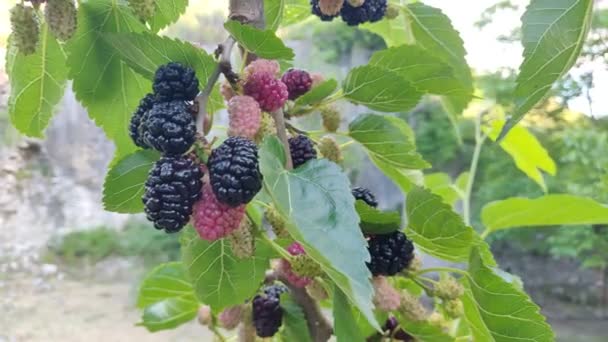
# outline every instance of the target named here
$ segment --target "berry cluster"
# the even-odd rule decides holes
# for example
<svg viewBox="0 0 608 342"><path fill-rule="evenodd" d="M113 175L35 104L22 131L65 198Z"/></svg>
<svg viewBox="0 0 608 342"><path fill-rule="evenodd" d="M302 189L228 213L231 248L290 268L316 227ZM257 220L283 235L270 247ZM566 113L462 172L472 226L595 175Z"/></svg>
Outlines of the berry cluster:
<svg viewBox="0 0 608 342"><path fill-rule="evenodd" d="M21 54L25 55L29 55L36 52L40 38L40 19L36 10L46 1L39 0L30 0L31 6L20 3L14 6L10 12L10 19L12 30L12 42ZM53 0L45 4L44 13L44 20L53 36L62 41L68 41L74 34L77 27L77 12L75 0Z"/></svg>
<svg viewBox="0 0 608 342"><path fill-rule="evenodd" d="M283 314L283 310L280 305L280 295L287 291L285 287L275 285L264 288L264 294L259 294L254 298L252 303L253 315L253 323L256 329L257 335L262 338L266 338L274 336L278 331L282 324Z"/></svg>
<svg viewBox="0 0 608 342"><path fill-rule="evenodd" d="M356 26L368 22L376 22L381 20L386 16L388 5L388 0L310 0L312 14L316 15L323 21L331 21L339 15L345 23L350 26Z"/></svg>

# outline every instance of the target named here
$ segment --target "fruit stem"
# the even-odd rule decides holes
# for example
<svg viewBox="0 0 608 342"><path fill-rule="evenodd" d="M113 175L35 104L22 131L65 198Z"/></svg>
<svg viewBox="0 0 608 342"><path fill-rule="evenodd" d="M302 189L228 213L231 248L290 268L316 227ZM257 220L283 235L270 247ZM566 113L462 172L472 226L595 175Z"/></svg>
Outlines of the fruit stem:
<svg viewBox="0 0 608 342"><path fill-rule="evenodd" d="M285 168L288 170L293 170L293 164L287 135L286 130L286 125L283 110L279 109L271 114L275 122L276 127L277 131L277 135L284 147L286 162Z"/></svg>

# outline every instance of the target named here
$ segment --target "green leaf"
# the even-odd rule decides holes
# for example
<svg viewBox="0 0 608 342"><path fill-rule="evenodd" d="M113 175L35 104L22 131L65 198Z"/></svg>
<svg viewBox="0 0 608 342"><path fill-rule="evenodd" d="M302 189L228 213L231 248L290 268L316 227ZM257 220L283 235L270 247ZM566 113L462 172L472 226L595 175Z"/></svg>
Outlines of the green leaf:
<svg viewBox="0 0 608 342"><path fill-rule="evenodd" d="M190 296L169 298L165 300L152 304L144 309L142 320L143 321L137 324L146 327L150 332L154 332L164 330L173 329L196 318L198 310L200 305L196 300L193 295Z"/></svg>
<svg viewBox="0 0 608 342"><path fill-rule="evenodd" d="M329 96L334 92L338 85L337 81L333 79L329 79L311 89L311 90L296 100L296 105L303 106L308 105L315 104L320 102Z"/></svg>
<svg viewBox="0 0 608 342"><path fill-rule="evenodd" d="M552 87L553 83L566 74L576 61L584 44L592 20L593 0L562 0L557 3L553 1L532 0L522 19L522 29L524 52L524 60L521 65L518 77L516 82L515 97L516 108L502 130L499 139L506 136L507 132L516 125L533 106L544 98Z"/></svg>
<svg viewBox="0 0 608 342"><path fill-rule="evenodd" d="M345 80L343 86L344 96L353 102L359 104L364 105L371 109L384 112L404 112L414 107L419 101L422 95L410 82L395 73L379 67L371 65L367 65L352 69Z"/></svg>
<svg viewBox="0 0 608 342"><path fill-rule="evenodd" d="M449 64L456 74L467 87L472 89L472 75L465 58L466 52L463 42L458 33L453 27L449 18L438 9L421 3L413 3L404 7L404 13L409 19L411 28L416 44L422 47Z"/></svg>
<svg viewBox="0 0 608 342"><path fill-rule="evenodd" d="M405 331L412 336L416 338L417 341L430 342L454 342L455 338L445 333L441 327L432 324L427 321L414 321L404 318L401 314L397 314L398 320L401 327Z"/></svg>
<svg viewBox="0 0 608 342"><path fill-rule="evenodd" d="M563 194L551 194L534 199L520 198L512 198L487 204L483 209L481 215L482 221L488 230L493 231L518 227L569 225L600 224L608 224L608 207L589 198Z"/></svg>
<svg viewBox="0 0 608 342"><path fill-rule="evenodd" d="M438 57L436 57L429 51L417 45L402 45L402 46L390 48L376 52L371 58L369 64L383 68L394 72L411 83L416 88L421 92L447 96L462 103L458 108L461 112L471 99L473 90L470 83L466 84L463 81L449 64Z"/></svg>
<svg viewBox="0 0 608 342"><path fill-rule="evenodd" d="M541 144L534 135L529 132L525 127L519 125L512 128L509 133L500 141L500 145L513 159L517 167L531 179L535 181L547 193L547 189L542 172L543 171L555 176L556 171L556 164L547 151ZM488 135L492 140L496 141L504 125L504 121L498 120L492 124L492 129L487 129Z"/></svg>
<svg viewBox="0 0 608 342"><path fill-rule="evenodd" d="M423 185L423 173L419 170L415 170L403 169L396 167L392 164L386 162L378 158L373 155L369 155L370 159L378 168L385 175L389 178L405 193L409 192L414 186L419 186Z"/></svg>
<svg viewBox="0 0 608 342"><path fill-rule="evenodd" d="M169 25L177 21L182 14L184 14L188 5L188 0L154 0L155 4L155 12L153 16L149 21L149 24L153 32L157 32Z"/></svg>
<svg viewBox="0 0 608 342"><path fill-rule="evenodd" d="M459 196L452 184L452 181L449 175L445 173L435 173L426 175L424 181L425 186L435 194L440 196L445 202L453 206Z"/></svg>
<svg viewBox="0 0 608 342"><path fill-rule="evenodd" d="M398 17L392 20L383 20L373 23L367 23L359 25L358 27L376 34L382 37L388 47L409 44L414 44L415 40L412 33L407 16L402 12Z"/></svg>
<svg viewBox="0 0 608 342"><path fill-rule="evenodd" d="M361 332L357 323L357 321L353 314L353 311L348 299L340 289L336 287L334 293L333 309L334 325L334 334L336 337L337 342L366 341L366 337Z"/></svg>
<svg viewBox="0 0 608 342"><path fill-rule="evenodd" d="M282 25L286 26L298 23L310 17L311 17L311 9L309 0L285 0L285 4Z"/></svg>
<svg viewBox="0 0 608 342"><path fill-rule="evenodd" d="M223 239L212 242L201 239L198 234L192 227L188 227L181 237L182 251L182 261L195 290L196 295L201 302L210 306L214 312L218 312L227 307L243 303L254 295L262 283L270 260L265 256L268 252L264 250L265 245L257 246L254 257L242 261L233 255L229 242Z"/></svg>
<svg viewBox="0 0 608 342"><path fill-rule="evenodd" d="M488 247L471 227L466 226L461 217L452 210L451 206L443 202L440 197L421 187L416 187L407 194L406 207L408 222L406 233L417 245L424 252L444 260L459 262L465 261L469 258L471 247L480 246L489 253L485 256L494 264Z"/></svg>
<svg viewBox="0 0 608 342"><path fill-rule="evenodd" d="M293 50L287 47L276 35L272 30L261 30L249 25L242 24L237 21L231 20L224 25L226 29L235 38L237 42L247 50L255 54L261 58L291 60L294 58L294 54Z"/></svg>
<svg viewBox="0 0 608 342"><path fill-rule="evenodd" d="M401 169L422 169L430 166L416 151L413 133L410 127L401 119L394 117L375 114L364 114L355 119L349 126L349 135L355 140L363 145L371 156L388 164Z"/></svg>
<svg viewBox="0 0 608 342"><path fill-rule="evenodd" d="M102 33L131 32L139 32L146 29L124 3L110 0L99 0L80 3L78 14L78 29L73 38L67 43L66 50L68 54L67 64L69 68L68 76L73 80L73 88L77 98L88 110L90 116L105 132L110 139L114 141L118 155L124 155L135 150L135 146L128 135L128 126L131 115L137 106L140 100L151 88L151 83L126 66L120 59L115 50L102 39Z"/></svg>
<svg viewBox="0 0 608 342"><path fill-rule="evenodd" d="M401 226L401 218L399 212L395 211L382 211L370 206L361 200L357 200L355 204L356 209L361 221L360 226L364 233L371 234L386 234L395 231L400 230Z"/></svg>
<svg viewBox="0 0 608 342"><path fill-rule="evenodd" d="M554 341L555 338L550 326L546 323L545 318L539 313L540 309L523 291L494 273L491 268L485 265L478 250L474 249L471 254L469 265L469 276L465 281L466 290L463 300L465 311L465 317L476 341L506 342L525 341L545 342Z"/></svg>
<svg viewBox="0 0 608 342"><path fill-rule="evenodd" d="M466 171L465 171L458 176L454 184L461 192L466 192L466 189L468 185L468 183L470 179L470 172Z"/></svg>
<svg viewBox="0 0 608 342"><path fill-rule="evenodd" d="M148 274L142 282L140 286L137 302L137 307L142 308L167 299L173 298L186 297L190 299L194 299L194 291L192 285L188 280L184 269L182 263L178 262L170 262L158 266Z"/></svg>
<svg viewBox="0 0 608 342"><path fill-rule="evenodd" d="M113 212L124 213L136 213L143 212L144 207L141 199L144 192L144 185L149 172L153 165L160 157L159 153L151 150L141 150L125 156L112 166L107 175L104 183L103 196L103 201L105 210Z"/></svg>
<svg viewBox="0 0 608 342"><path fill-rule="evenodd" d="M285 4L285 0L264 0L264 9L265 13L266 29L272 31L276 31L279 27L283 18L284 8Z"/></svg>
<svg viewBox="0 0 608 342"><path fill-rule="evenodd" d="M148 33L132 33L120 34L112 33L103 35L104 39L130 68L152 81L157 68L162 65L173 61L182 63L194 69L200 82L200 86L203 87L213 72L217 65L213 58L203 50L193 46L189 43L174 39L163 37ZM224 107L222 97L215 88L210 99L210 104L209 111L214 112Z"/></svg>
<svg viewBox="0 0 608 342"><path fill-rule="evenodd" d="M49 31L47 25L43 24L41 28L40 43L35 53L28 56L22 55L10 40L7 55L7 64L6 69L9 74L11 93L8 103L9 114L12 123L22 134L32 137L41 137L53 114L54 108L61 99L63 95L67 77L66 57L60 45Z"/></svg>
<svg viewBox="0 0 608 342"><path fill-rule="evenodd" d="M322 268L375 328L380 328L374 317L372 300L373 288L370 282L371 275L365 264L369 259L365 238L360 230L352 227L358 227L359 218L355 210L354 199L350 193L350 185L347 177L336 164L325 160L313 160L290 172L283 168L283 162L278 158L284 153L276 151L279 144L277 138L272 137L265 140L260 150L261 169L265 179L265 190L272 198L275 205L281 214L288 222L287 228L291 236L302 244L308 255L320 264Z"/></svg>
<svg viewBox="0 0 608 342"><path fill-rule="evenodd" d="M302 309L295 301L289 293L281 294L280 305L283 310L283 317L281 335L284 341L312 342L305 315Z"/></svg>

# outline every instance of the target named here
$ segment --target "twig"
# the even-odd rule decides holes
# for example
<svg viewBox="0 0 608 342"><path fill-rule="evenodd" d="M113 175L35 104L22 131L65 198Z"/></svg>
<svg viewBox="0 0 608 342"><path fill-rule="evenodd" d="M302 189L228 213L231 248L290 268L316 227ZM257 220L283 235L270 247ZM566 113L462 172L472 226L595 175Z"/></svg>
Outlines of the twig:
<svg viewBox="0 0 608 342"><path fill-rule="evenodd" d="M218 81L219 77L226 68L226 65L230 65L230 59L233 48L235 44L235 39L230 35L223 43L219 45L217 51L220 55L218 64L210 76L205 87L197 96L195 100L198 104L198 113L196 125L198 133L204 136L209 132L205 132L205 119L208 115L207 110L209 98L215 84Z"/></svg>
<svg viewBox="0 0 608 342"><path fill-rule="evenodd" d="M283 110L279 109L271 114L275 122L276 127L277 131L277 135L284 147L286 160L286 169L289 170L293 169L293 164L287 135L286 130L286 125Z"/></svg>

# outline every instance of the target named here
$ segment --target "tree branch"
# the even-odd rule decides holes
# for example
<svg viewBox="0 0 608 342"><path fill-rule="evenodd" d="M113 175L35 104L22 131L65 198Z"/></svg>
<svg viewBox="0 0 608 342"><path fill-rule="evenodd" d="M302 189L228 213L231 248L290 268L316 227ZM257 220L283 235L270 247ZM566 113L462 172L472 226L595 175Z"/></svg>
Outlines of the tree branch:
<svg viewBox="0 0 608 342"><path fill-rule="evenodd" d="M291 156L290 148L286 131L286 125L283 110L279 109L271 114L275 122L277 133L280 140L284 147L286 162L286 169L289 170L293 169L293 162Z"/></svg>

